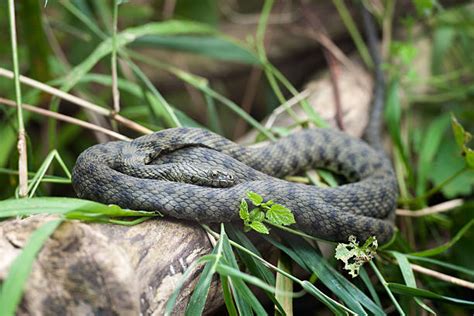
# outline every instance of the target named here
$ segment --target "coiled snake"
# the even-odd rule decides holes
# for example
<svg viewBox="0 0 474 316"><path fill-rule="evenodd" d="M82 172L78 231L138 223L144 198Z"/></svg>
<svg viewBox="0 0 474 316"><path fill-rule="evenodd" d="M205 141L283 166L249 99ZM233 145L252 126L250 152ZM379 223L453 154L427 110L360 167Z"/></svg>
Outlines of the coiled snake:
<svg viewBox="0 0 474 316"><path fill-rule="evenodd" d="M191 128L172 128L138 138L130 142L119 141L96 145L83 152L79 157L73 171L73 186L79 197L139 210L158 210L173 217L204 222L224 222L237 219L240 201L248 191L254 191L291 209L295 216L297 227L308 233L328 240L343 241L351 234L363 239L375 234L380 242L386 242L392 234L392 215L396 204L397 190L394 174L389 161L385 156L362 141L335 130L325 129L312 129L304 130L260 148L251 148L239 145L209 131ZM276 178L288 175L293 175L313 167L323 167L344 175L348 179L355 182L334 188L325 188L289 182Z"/></svg>

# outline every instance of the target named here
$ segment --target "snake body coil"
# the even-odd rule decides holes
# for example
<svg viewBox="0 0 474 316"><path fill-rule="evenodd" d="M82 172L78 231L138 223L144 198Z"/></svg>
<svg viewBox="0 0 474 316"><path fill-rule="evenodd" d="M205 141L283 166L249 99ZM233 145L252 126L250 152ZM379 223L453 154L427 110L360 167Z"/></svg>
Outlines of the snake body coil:
<svg viewBox="0 0 474 316"><path fill-rule="evenodd" d="M364 142L338 131L329 129L310 129L301 131L263 147L252 148L239 145L209 131L192 128L172 128L138 138L130 142L120 141L96 145L83 152L79 157L73 171L73 187L80 197L127 208L153 211L157 210L173 217L204 222L224 222L238 219L238 212L241 199L246 197L246 192L254 191L266 198L284 205L294 212L297 227L309 234L333 241L347 241L348 235L354 235L363 240L375 234L380 242L388 241L393 232L393 217L398 192L395 177L390 163L383 153L374 149ZM288 175L293 175L312 168L325 168L345 176L351 183L334 188L325 188L289 182L278 178ZM200 182L199 173L205 174L215 175L215 181Z"/></svg>

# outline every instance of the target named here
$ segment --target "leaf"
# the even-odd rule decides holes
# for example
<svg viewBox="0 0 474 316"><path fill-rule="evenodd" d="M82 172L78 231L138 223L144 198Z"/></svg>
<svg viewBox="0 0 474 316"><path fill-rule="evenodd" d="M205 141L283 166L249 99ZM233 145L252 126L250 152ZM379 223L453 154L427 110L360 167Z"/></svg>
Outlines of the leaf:
<svg viewBox="0 0 474 316"><path fill-rule="evenodd" d="M471 148L464 147L465 155L465 159L466 163L469 168L474 169L474 150L470 149Z"/></svg>
<svg viewBox="0 0 474 316"><path fill-rule="evenodd" d="M293 224L295 223L295 219L293 213L287 208L279 204L273 204L270 208L266 213L266 218L272 223L279 225L288 225Z"/></svg>
<svg viewBox="0 0 474 316"><path fill-rule="evenodd" d="M247 221L249 220L250 216L248 209L248 205L245 199L242 199L241 202L239 211L239 215L242 220Z"/></svg>
<svg viewBox="0 0 474 316"><path fill-rule="evenodd" d="M457 304L466 305L470 307L474 307L474 301L470 301L451 297L441 295L424 289L420 289L411 287L396 283L387 283L388 287L395 293L410 296L414 296L426 298L431 299Z"/></svg>
<svg viewBox="0 0 474 316"><path fill-rule="evenodd" d="M252 221L249 226L254 230L260 233L265 234L269 234L269 230L262 222L256 221Z"/></svg>
<svg viewBox="0 0 474 316"><path fill-rule="evenodd" d="M254 208L250 213L250 221L255 221L262 222L264 220L265 216L264 212L259 208Z"/></svg>
<svg viewBox="0 0 474 316"><path fill-rule="evenodd" d="M424 136L420 147L419 156L417 167L417 180L416 191L417 195L422 195L426 191L427 181L428 176L432 168L432 162L436 154L439 150L443 136L447 127L449 123L448 116L442 115L431 123L428 128Z"/></svg>
<svg viewBox="0 0 474 316"><path fill-rule="evenodd" d="M261 196L257 193L250 191L248 193L247 191L247 196L255 206L259 206L263 201L263 197Z"/></svg>
<svg viewBox="0 0 474 316"><path fill-rule="evenodd" d="M22 251L17 257L11 265L7 276L0 289L0 314L5 316L14 315L17 307L21 300L24 287L31 270L32 266L37 254L50 236L63 221L60 219L48 222L44 224L32 233Z"/></svg>
<svg viewBox="0 0 474 316"><path fill-rule="evenodd" d="M464 144L468 143L471 140L472 136L471 134L465 131L463 127L455 117L452 113L451 118L451 120L452 128L455 138L457 144L460 149L463 150Z"/></svg>
<svg viewBox="0 0 474 316"><path fill-rule="evenodd" d="M359 275L359 270L363 264L373 259L374 255L375 256L378 245L377 241L375 237L369 237L366 241L362 247L360 247L354 236L349 237L350 244L339 243L337 247L336 246L335 258L344 262L344 269L349 271L349 273L353 278Z"/></svg>
<svg viewBox="0 0 474 316"><path fill-rule="evenodd" d="M18 216L23 216L37 214L65 214L69 212L73 214L82 213L87 214L87 213L104 215L109 216L156 216L154 212L135 211L123 209L116 205L107 205L92 201L74 198L56 197L35 197L37 198L23 199L13 199L0 201L0 218L4 218Z"/></svg>
<svg viewBox="0 0 474 316"><path fill-rule="evenodd" d="M236 42L222 36L216 35L209 36L207 35L197 35L166 36L150 35L139 38L134 42L134 46L154 47L193 53L203 55L207 57L219 60L240 62L248 64L256 65L260 64L259 59L248 49Z"/></svg>
<svg viewBox="0 0 474 316"><path fill-rule="evenodd" d="M459 149L452 137L445 137L441 144L438 152L428 175L431 181L437 186L442 185L444 181L460 170L465 163L463 158L459 153ZM471 194L474 183L474 170L468 170L458 176L453 180L445 185L443 185L441 190L445 197L449 199L463 195L467 195Z"/></svg>

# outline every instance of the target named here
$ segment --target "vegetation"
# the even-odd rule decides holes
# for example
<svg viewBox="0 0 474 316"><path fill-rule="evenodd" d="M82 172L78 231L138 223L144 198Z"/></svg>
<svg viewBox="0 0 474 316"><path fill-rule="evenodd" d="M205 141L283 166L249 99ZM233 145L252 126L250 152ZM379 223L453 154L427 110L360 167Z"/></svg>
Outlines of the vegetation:
<svg viewBox="0 0 474 316"><path fill-rule="evenodd" d="M271 114L275 107L294 97L298 99L310 121L301 121L291 109L286 110L297 126L327 126L289 80L269 59L264 37L273 17L274 1L266 0L261 9L247 3L247 11L260 13L256 34L249 34L246 42L218 32L218 23L225 18L218 10L219 1L177 1L170 12L169 1L143 2L67 0L40 2L35 0L0 2L0 24L3 30L0 51L0 188L0 218L4 220L41 213L61 214L58 219L50 221L33 233L0 288L0 315L13 315L21 299L24 285L36 256L45 241L63 221L75 219L116 224L134 225L161 214L133 211L74 198L70 172L78 153L97 142L112 139L128 139L144 133L176 126L200 126L230 137L238 136L232 128L236 120L259 132L258 139L272 139L291 132L291 127L265 127L227 95L223 82L192 73L186 64L175 60L171 63L170 52L183 52L211 65L232 64L261 70L265 76L265 114ZM266 233L270 224L272 234L261 236L279 252L278 264L274 264L254 246L239 225L221 225L219 234L203 224L204 229L218 240L212 253L199 259L184 273L183 282L199 264L204 267L186 310L190 316L202 313L213 275L220 276L226 309L229 315L276 312L290 315L304 312L299 302L337 314L472 314L474 281L473 241L474 209L474 153L469 144L474 123L474 9L468 4L446 7L435 1L413 0L402 17L394 15L399 3L394 0L362 2L376 17L381 29L387 87L385 121L391 140L390 150L397 175L400 195L397 223L399 230L390 244L377 246L374 240L339 245L337 255L355 278L350 277L334 256L323 256L314 238L280 225L291 224L294 218L284 206L263 201L257 194L248 193L257 210L249 212L247 204L241 206L241 216L247 227ZM366 45L349 9L354 2L333 0L334 5L350 35L353 45L368 68L372 66ZM419 58L430 61L430 74L420 74L416 64ZM261 303L250 288L261 288L268 297L269 304ZM179 286L168 302L167 313L171 312L179 291ZM159 87L166 81L179 84L179 91ZM303 280L292 273L292 268L297 266L309 277ZM328 186L336 184L333 176L320 174ZM418 44L428 40L429 55Z"/></svg>

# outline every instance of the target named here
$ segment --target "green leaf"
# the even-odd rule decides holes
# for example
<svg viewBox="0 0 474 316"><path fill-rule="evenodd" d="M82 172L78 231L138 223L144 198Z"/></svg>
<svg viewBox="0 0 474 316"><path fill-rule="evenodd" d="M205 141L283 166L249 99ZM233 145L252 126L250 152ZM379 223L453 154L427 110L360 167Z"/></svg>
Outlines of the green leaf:
<svg viewBox="0 0 474 316"><path fill-rule="evenodd" d="M278 225L282 225L286 226L287 225L293 224L295 223L295 219L293 213L287 208L279 204L273 204L270 208L266 213L266 217L270 222Z"/></svg>
<svg viewBox="0 0 474 316"><path fill-rule="evenodd" d="M252 221L249 226L254 230L260 233L265 234L269 234L269 230L262 222L258 221Z"/></svg>
<svg viewBox="0 0 474 316"><path fill-rule="evenodd" d="M257 193L250 191L248 193L247 191L247 196L255 206L259 206L263 201L263 197Z"/></svg>
<svg viewBox="0 0 474 316"><path fill-rule="evenodd" d="M442 115L431 123L428 128L424 136L420 147L419 156L417 167L417 180L416 191L417 195L422 195L426 190L428 176L432 168L432 163L435 156L438 151L446 129L449 123L449 119L447 115Z"/></svg>
<svg viewBox="0 0 474 316"><path fill-rule="evenodd" d="M452 127L456 142L459 148L462 150L464 149L464 144L465 144L471 140L472 136L472 135L464 130L463 126L457 120L454 115L451 115L451 121Z"/></svg>
<svg viewBox="0 0 474 316"><path fill-rule="evenodd" d="M363 264L373 259L376 253L376 250L378 246L377 240L373 237L369 237L366 241L362 247L360 247L354 236L349 237L350 244L339 243L336 249L335 254L335 258L344 262L344 269L349 271L349 273L353 278L359 275L359 270Z"/></svg>
<svg viewBox="0 0 474 316"><path fill-rule="evenodd" d="M388 283L388 287L395 293L402 294L400 295L415 296L430 299L442 301L450 303L457 304L466 305L470 307L474 307L474 301L470 301L441 295L424 289L415 288L396 283Z"/></svg>
<svg viewBox="0 0 474 316"><path fill-rule="evenodd" d="M264 212L259 208L254 208L250 213L250 221L262 222L264 220L265 216Z"/></svg>
<svg viewBox="0 0 474 316"><path fill-rule="evenodd" d="M0 289L0 314L5 316L14 315L17 307L20 302L25 284L31 271L32 266L37 254L50 236L63 221L60 219L48 222L44 224L32 233L21 253L17 257L11 265L9 272Z"/></svg>
<svg viewBox="0 0 474 316"><path fill-rule="evenodd" d="M474 150L471 149L465 146L464 147L465 159L466 163L469 168L474 169Z"/></svg>
<svg viewBox="0 0 474 316"><path fill-rule="evenodd" d="M249 220L250 216L248 209L248 205L245 199L242 199L241 202L239 211L239 215L242 220L247 221Z"/></svg>
<svg viewBox="0 0 474 316"><path fill-rule="evenodd" d="M190 35L172 36L174 37L166 36L150 35L138 39L134 42L134 46L139 46L163 48L178 51L188 52L203 55L214 59L228 61L233 61L256 65L260 63L259 59L248 49L236 42L221 36L215 35L210 36L204 35L194 36Z"/></svg>
<svg viewBox="0 0 474 316"><path fill-rule="evenodd" d="M154 212L135 211L123 209L116 205L107 205L92 201L74 198L56 197L35 197L37 198L25 199L13 199L0 201L0 218L4 218L18 216L23 216L37 214L65 214L69 212L76 214L80 212L85 214L90 213L116 217L121 216L157 216Z"/></svg>

